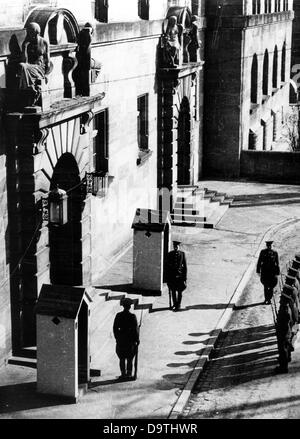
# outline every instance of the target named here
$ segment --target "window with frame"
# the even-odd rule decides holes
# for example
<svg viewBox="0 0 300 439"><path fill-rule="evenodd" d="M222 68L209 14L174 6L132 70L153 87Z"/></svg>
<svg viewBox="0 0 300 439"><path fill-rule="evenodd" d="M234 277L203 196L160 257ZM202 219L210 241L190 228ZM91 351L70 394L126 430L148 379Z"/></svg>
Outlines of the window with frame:
<svg viewBox="0 0 300 439"><path fill-rule="evenodd" d="M149 20L149 0L138 0L138 15L141 19L148 20Z"/></svg>
<svg viewBox="0 0 300 439"><path fill-rule="evenodd" d="M108 21L108 0L95 0L95 19L101 22L107 23Z"/></svg>
<svg viewBox="0 0 300 439"><path fill-rule="evenodd" d="M148 107L149 95L145 94L138 97L137 100L137 134L138 146L141 151L148 151L149 145L149 111Z"/></svg>
<svg viewBox="0 0 300 439"><path fill-rule="evenodd" d="M95 115L93 121L94 127L93 125L94 130L97 130L97 134L93 140L93 166L95 172L101 172L108 173L109 150L108 129L108 109L104 109Z"/></svg>

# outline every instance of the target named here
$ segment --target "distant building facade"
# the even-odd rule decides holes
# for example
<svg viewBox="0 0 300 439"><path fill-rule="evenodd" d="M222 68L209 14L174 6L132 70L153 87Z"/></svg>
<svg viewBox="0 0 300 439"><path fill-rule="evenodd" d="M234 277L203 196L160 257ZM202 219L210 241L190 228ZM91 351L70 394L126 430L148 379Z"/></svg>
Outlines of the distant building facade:
<svg viewBox="0 0 300 439"><path fill-rule="evenodd" d="M241 169L241 157L244 151L269 151L280 136L283 118L289 107L289 98L293 12L293 2L289 0L231 0L227 1L207 0L206 5L207 19L205 81L205 104L204 113L205 121L204 160L203 164L205 175L226 178L235 178L243 176Z"/></svg>
<svg viewBox="0 0 300 439"><path fill-rule="evenodd" d="M35 305L43 283L71 285L95 285L99 277L128 245L132 238L131 224L137 207L155 209L166 204L165 193L176 194L177 185L196 183L202 174L203 96L203 47L197 47L196 39L204 43L205 18L204 1L132 0L109 0L78 1L64 0L50 1L18 0L2 2L0 16L0 209L0 365L14 352L35 344ZM19 67L22 44L25 37L24 25L36 21L41 27L41 34L50 44L50 72L45 80L40 80L34 95L27 90L19 90ZM175 16L182 38L179 63L171 68L164 60L163 36L169 24L171 16ZM48 194L58 188L66 193L68 200L68 222L59 226L49 223Z"/></svg>

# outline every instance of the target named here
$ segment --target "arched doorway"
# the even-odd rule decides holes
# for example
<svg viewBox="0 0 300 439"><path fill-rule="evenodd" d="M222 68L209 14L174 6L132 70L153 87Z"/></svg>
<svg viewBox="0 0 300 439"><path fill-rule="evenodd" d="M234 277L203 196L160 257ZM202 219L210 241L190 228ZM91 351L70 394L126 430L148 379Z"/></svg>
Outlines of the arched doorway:
<svg viewBox="0 0 300 439"><path fill-rule="evenodd" d="M190 168L191 154L191 124L190 107L188 99L184 97L181 104L180 109L178 120L178 148L177 152L178 156L177 167L178 165L177 180L177 185L189 185L191 180L191 172Z"/></svg>
<svg viewBox="0 0 300 439"><path fill-rule="evenodd" d="M57 226L49 224L50 267L50 279L52 284L63 285L82 285L82 243L81 239L82 233L81 221L82 211L82 189L78 166L73 155L69 153L65 153L60 158L55 166L51 182L51 191L57 185L68 193L68 222L64 225Z"/></svg>

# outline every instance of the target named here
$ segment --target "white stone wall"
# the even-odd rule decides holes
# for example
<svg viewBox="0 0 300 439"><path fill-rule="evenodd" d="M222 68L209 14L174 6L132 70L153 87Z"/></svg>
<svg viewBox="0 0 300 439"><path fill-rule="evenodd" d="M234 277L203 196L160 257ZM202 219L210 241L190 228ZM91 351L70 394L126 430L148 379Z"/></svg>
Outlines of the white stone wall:
<svg viewBox="0 0 300 439"><path fill-rule="evenodd" d="M24 16L24 4L27 0L1 0L0 19L0 28L8 28L14 26L20 26L23 24Z"/></svg>
<svg viewBox="0 0 300 439"><path fill-rule="evenodd" d="M146 231L134 230L133 249L133 284L134 288L138 288L155 291L162 291L163 285L163 253L164 249L163 244L163 232L151 232L150 236L146 237Z"/></svg>
<svg viewBox="0 0 300 439"><path fill-rule="evenodd" d="M28 14L34 7L47 6L65 8L69 10L73 13L80 24L94 20L95 0L12 0L1 0L0 23L0 27L7 27L22 26ZM108 17L108 22L123 22L141 20L138 16L138 0L109 0ZM164 18L169 7L174 5L192 7L192 0L149 0L149 20L158 20ZM200 9L204 13L204 0L198 0L201 4Z"/></svg>
<svg viewBox="0 0 300 439"><path fill-rule="evenodd" d="M242 75L242 81L244 85L242 95L242 114L241 121L242 149L248 149L248 142L249 128L255 131L260 131L259 125L263 119L266 123L272 116L272 112L276 113L279 111L284 113L288 110L289 104L289 84L282 87L281 78L282 47L286 41L286 83L289 79L289 75L291 59L291 39L292 23L286 22L282 22L271 25L249 28L245 31L244 53ZM260 106L256 112L256 115L249 116L250 109L251 70L253 56L256 52L258 59L258 102ZM269 55L269 72L268 79L270 99L262 106L262 93L263 67L264 53L267 48ZM277 80L279 90L272 97L272 78L274 51L276 44L278 49L278 61ZM258 148L262 150L262 136ZM272 142L272 136L268 136L269 142ZM266 146L269 150L271 145Z"/></svg>
<svg viewBox="0 0 300 439"><path fill-rule="evenodd" d="M53 394L76 398L78 395L78 369L77 360L78 356L77 335L77 329L75 329L75 320L59 317L60 323L57 325L52 322L53 316L49 316L37 315L37 392L48 394Z"/></svg>
<svg viewBox="0 0 300 439"><path fill-rule="evenodd" d="M97 82L93 87L93 93L104 90L105 96L99 108L107 108L109 115L109 174L115 177L109 189L108 195L102 199L92 197L92 215L93 251L92 255L94 280L106 268L109 261L132 237L131 225L133 220L136 208L156 208L157 166L157 99L155 77L155 63L158 40L156 38L113 45L102 45L93 49L93 57L100 60L103 67ZM149 96L149 148L153 153L144 164L137 166L136 162L138 157L137 128L137 97L147 92Z"/></svg>

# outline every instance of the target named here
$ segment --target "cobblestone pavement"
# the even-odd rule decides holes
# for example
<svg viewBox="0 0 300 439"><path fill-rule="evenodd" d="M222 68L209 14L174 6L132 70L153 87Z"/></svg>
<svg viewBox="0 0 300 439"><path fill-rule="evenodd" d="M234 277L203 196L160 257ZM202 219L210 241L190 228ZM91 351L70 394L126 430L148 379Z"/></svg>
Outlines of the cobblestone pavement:
<svg viewBox="0 0 300 439"><path fill-rule="evenodd" d="M182 415L186 419L199 419L203 418L216 419L236 419L240 418L255 419L290 419L300 418L300 346L299 335L293 352L288 374L275 375L274 370L277 364L278 353L274 325L274 307L263 305L263 291L258 276L254 273L239 303L223 333L208 365L195 386L194 391ZM300 248L299 241L300 224L281 231L277 235L276 248L279 252L282 273L284 274L286 264ZM279 290L275 296L278 304Z"/></svg>

